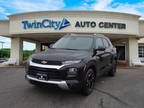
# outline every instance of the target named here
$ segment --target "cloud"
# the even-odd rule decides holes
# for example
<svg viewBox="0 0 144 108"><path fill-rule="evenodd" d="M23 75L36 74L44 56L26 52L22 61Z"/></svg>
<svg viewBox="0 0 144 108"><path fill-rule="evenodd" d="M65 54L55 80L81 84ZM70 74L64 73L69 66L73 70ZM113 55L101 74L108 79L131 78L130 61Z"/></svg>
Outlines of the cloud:
<svg viewBox="0 0 144 108"><path fill-rule="evenodd" d="M97 0L99 1L95 1L97 2L93 4L92 7L94 10L105 10L105 7L106 9L109 5L109 3L110 5L113 0Z"/></svg>
<svg viewBox="0 0 144 108"><path fill-rule="evenodd" d="M34 43L26 42L24 40L23 45L23 50L34 50L36 47Z"/></svg>
<svg viewBox="0 0 144 108"><path fill-rule="evenodd" d="M0 41L6 42L4 43L10 42L10 38L1 37L0 35Z"/></svg>
<svg viewBox="0 0 144 108"><path fill-rule="evenodd" d="M144 18L144 2L138 2L134 4L124 3L114 2L114 0L96 0L96 1L90 4L90 3L86 1L82 3L82 4L79 8L79 9L88 10L95 10L106 11L110 11L119 12L128 13L140 15Z"/></svg>
<svg viewBox="0 0 144 108"><path fill-rule="evenodd" d="M124 3L126 4L120 3L116 3L112 5L115 7L110 7L108 8L112 11L121 12L134 14L141 15L143 16L144 14L143 15L144 6L144 2L140 2L138 3L132 4Z"/></svg>
<svg viewBox="0 0 144 108"><path fill-rule="evenodd" d="M0 8L0 12L4 12L4 10L1 6Z"/></svg>
<svg viewBox="0 0 144 108"><path fill-rule="evenodd" d="M47 10L55 10L63 8L65 5L63 1L64 0L44 0L37 2L24 1L20 0L16 0L12 3L17 7L15 8L23 11L32 11Z"/></svg>
<svg viewBox="0 0 144 108"><path fill-rule="evenodd" d="M6 13L4 8L0 7L0 19L1 17L7 19L6 15L8 14Z"/></svg>
<svg viewBox="0 0 144 108"><path fill-rule="evenodd" d="M0 2L0 7L5 7L8 11L8 9L15 10L16 13L17 11L20 12L37 11L52 10L57 10L62 8L65 7L65 4L63 0L40 0L42 1L38 0L33 1L29 0L3 0L1 1Z"/></svg>
<svg viewBox="0 0 144 108"><path fill-rule="evenodd" d="M7 48L10 48L11 45L10 44L11 41L10 38L1 37L0 35L0 41L5 42L3 45L5 45L2 47ZM0 49L2 46L0 43Z"/></svg>

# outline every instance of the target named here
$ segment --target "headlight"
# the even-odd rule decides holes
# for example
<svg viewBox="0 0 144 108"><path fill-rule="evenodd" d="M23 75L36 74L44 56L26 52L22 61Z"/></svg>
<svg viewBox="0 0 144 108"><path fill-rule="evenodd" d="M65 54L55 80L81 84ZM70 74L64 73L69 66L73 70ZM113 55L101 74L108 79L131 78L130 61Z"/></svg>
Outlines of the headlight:
<svg viewBox="0 0 144 108"><path fill-rule="evenodd" d="M76 77L77 75L77 73L78 69L76 68L69 68L68 72L67 73L67 77Z"/></svg>
<svg viewBox="0 0 144 108"><path fill-rule="evenodd" d="M65 61L61 63L63 64L66 65L64 64L68 65L78 63L80 63L81 60L77 60L73 61Z"/></svg>

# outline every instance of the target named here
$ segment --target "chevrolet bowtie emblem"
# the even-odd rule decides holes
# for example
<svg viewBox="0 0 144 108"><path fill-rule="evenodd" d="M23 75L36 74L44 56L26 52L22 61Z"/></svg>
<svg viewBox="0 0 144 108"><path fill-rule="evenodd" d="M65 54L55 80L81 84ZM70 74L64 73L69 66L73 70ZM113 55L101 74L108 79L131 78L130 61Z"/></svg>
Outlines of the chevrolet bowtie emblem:
<svg viewBox="0 0 144 108"><path fill-rule="evenodd" d="M41 61L42 64L47 64L47 61Z"/></svg>

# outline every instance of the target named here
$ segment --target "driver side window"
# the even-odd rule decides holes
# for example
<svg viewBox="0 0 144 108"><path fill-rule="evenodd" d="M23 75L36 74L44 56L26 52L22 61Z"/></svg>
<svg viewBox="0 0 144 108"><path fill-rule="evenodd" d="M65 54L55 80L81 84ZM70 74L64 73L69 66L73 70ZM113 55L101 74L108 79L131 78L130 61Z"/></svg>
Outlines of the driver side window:
<svg viewBox="0 0 144 108"><path fill-rule="evenodd" d="M96 38L95 44L95 48L98 49L100 47L104 47L104 45L102 39L103 38Z"/></svg>

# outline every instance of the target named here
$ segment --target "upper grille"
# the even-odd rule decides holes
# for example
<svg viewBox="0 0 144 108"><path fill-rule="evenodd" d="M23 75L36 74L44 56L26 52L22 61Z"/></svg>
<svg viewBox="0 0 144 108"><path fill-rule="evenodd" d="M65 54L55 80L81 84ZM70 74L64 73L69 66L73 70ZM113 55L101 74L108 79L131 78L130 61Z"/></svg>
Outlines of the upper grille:
<svg viewBox="0 0 144 108"><path fill-rule="evenodd" d="M60 61L54 61L42 60L36 59L32 59L32 62L45 65L62 65L62 62ZM44 64L40 62L44 61L48 62Z"/></svg>
<svg viewBox="0 0 144 108"><path fill-rule="evenodd" d="M52 69L42 68L30 66L29 69L28 74L34 77L36 77L37 73L43 73L47 74L48 78L51 79L62 79L60 80L65 79L66 73L65 71L61 71L56 69Z"/></svg>

